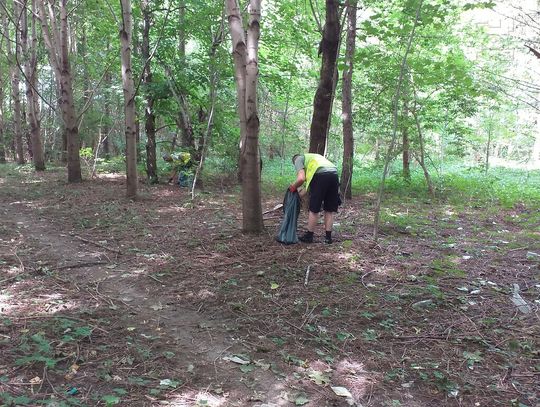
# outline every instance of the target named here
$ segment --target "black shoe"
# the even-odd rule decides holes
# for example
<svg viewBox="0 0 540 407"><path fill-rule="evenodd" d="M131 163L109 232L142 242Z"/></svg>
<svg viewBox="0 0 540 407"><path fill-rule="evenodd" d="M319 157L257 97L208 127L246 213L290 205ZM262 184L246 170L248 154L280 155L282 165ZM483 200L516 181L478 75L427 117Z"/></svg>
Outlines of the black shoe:
<svg viewBox="0 0 540 407"><path fill-rule="evenodd" d="M298 238L301 242L308 243L313 243L313 232L305 232L303 235Z"/></svg>
<svg viewBox="0 0 540 407"><path fill-rule="evenodd" d="M326 244L332 244L333 242L332 238L330 237L325 237L324 242Z"/></svg>

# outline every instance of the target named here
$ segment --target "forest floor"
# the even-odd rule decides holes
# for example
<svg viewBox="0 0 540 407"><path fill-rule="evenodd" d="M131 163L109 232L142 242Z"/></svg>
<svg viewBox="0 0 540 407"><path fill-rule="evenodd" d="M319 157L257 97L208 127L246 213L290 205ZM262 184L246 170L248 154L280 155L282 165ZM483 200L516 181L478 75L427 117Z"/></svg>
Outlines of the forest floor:
<svg viewBox="0 0 540 407"><path fill-rule="evenodd" d="M389 196L384 203L380 243L372 245L373 196L359 196L345 203L336 218L335 243L326 246L319 235L316 243L284 246L274 240L282 213L270 211L265 220L267 232L260 236L242 235L239 192L226 183L214 185L193 200L186 190L170 185L142 186L138 201L125 200L123 178L111 174L75 185L67 185L64 172L22 173L11 166L0 171L0 405L103 406L378 406L540 406L540 210L523 206L509 208L465 202L458 207L442 201ZM263 209L270 209L282 201L282 196L266 194ZM519 309L513 302L514 284L525 304ZM300 228L304 227L305 214L301 214Z"/></svg>

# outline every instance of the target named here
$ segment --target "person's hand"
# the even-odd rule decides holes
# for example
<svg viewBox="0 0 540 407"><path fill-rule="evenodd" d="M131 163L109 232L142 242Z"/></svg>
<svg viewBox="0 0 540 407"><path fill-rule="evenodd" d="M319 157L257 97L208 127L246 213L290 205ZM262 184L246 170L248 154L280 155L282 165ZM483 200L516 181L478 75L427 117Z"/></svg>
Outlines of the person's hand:
<svg viewBox="0 0 540 407"><path fill-rule="evenodd" d="M291 193L292 193L296 192L297 188L292 184L291 184L288 189Z"/></svg>

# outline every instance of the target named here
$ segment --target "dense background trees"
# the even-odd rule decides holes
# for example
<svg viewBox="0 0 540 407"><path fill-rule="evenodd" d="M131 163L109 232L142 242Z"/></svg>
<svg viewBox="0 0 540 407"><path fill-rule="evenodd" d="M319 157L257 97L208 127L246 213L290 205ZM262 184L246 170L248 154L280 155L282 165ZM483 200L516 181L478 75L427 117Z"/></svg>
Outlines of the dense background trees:
<svg viewBox="0 0 540 407"><path fill-rule="evenodd" d="M431 192L435 192L430 175L452 161L487 168L491 165L512 162L532 168L540 162L540 137L537 130L538 89L533 80L539 60L534 52L539 33L526 2L509 8L507 2L423 0L308 1L273 0L262 3L261 33L258 65L259 149L264 161L286 163L294 152L310 149L326 153L331 159L344 164L344 192L349 196L356 166L376 165L400 157L399 172L405 181L419 167ZM233 64L226 26L229 15L222 1L195 2L190 0L129 2L84 1L78 5L42 0L1 0L2 28L0 63L0 156L22 163L32 159L36 170L44 170L46 162L67 162L69 182L82 180L80 154L84 165L99 160L121 168L126 157L136 159L139 178L155 184L163 172L162 153L178 150L189 151L200 166L197 177L204 179L203 159L207 156L212 169L233 174L242 159L238 152L242 126L237 115ZM134 97L127 97L133 112L129 125L125 120L121 62L121 39L124 52L131 52ZM495 33L486 21L496 15L514 23L509 31ZM124 33L125 12L128 5L132 8L133 28L132 38ZM247 31L248 13L244 3L238 4ZM126 141L134 138L137 146L126 149ZM409 51L407 45L419 12ZM130 163L130 178L137 177Z"/></svg>

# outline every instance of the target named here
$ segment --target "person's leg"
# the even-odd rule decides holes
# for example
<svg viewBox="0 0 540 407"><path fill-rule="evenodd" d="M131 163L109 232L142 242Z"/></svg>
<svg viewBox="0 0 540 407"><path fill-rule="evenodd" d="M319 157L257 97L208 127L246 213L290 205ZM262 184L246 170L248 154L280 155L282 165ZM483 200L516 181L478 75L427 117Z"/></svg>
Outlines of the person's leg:
<svg viewBox="0 0 540 407"><path fill-rule="evenodd" d="M319 178L317 174L315 174L311 182L310 187L310 197L308 217L308 221L307 230L304 235L300 236L299 240L306 243L312 243L313 241L314 232L316 227L322 203L323 192L319 183Z"/></svg>
<svg viewBox="0 0 540 407"><path fill-rule="evenodd" d="M318 213L315 213L311 211L309 211L308 216L308 228L307 226L308 231L313 232L314 232L316 227L319 215Z"/></svg>
<svg viewBox="0 0 540 407"><path fill-rule="evenodd" d="M312 243L313 241L314 233L319 215L318 214L311 211L309 211L308 214L308 223L307 230L303 235L299 237L299 240L305 243Z"/></svg>
<svg viewBox="0 0 540 407"><path fill-rule="evenodd" d="M325 243L332 243L332 231L333 227L334 215L338 210L339 184L339 180L337 174L329 174L328 181L328 187L325 194L323 207L325 212L324 214L325 236Z"/></svg>
<svg viewBox="0 0 540 407"><path fill-rule="evenodd" d="M334 215L334 212L331 212L325 211L324 216L324 220L325 230L326 232L330 232L332 231Z"/></svg>

